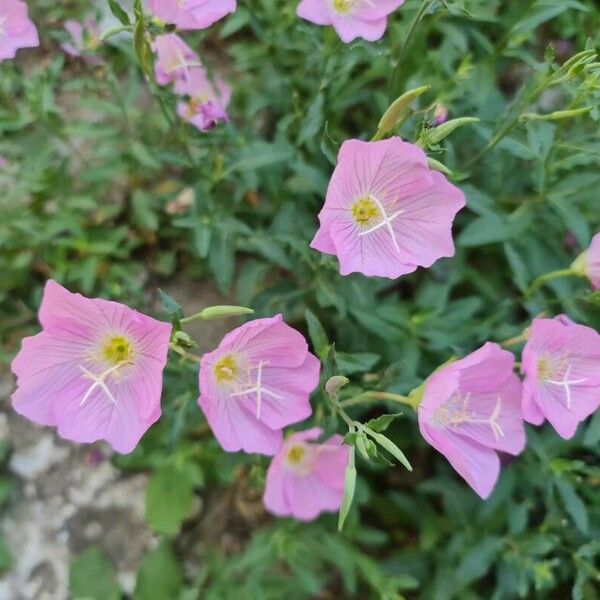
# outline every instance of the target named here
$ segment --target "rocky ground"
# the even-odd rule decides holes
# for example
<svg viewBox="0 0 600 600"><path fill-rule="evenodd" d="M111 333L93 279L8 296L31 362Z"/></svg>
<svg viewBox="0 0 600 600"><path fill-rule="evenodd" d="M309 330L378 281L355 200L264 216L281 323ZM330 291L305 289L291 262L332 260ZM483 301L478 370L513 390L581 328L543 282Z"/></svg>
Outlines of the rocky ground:
<svg viewBox="0 0 600 600"><path fill-rule="evenodd" d="M0 600L62 600L68 598L68 573L70 559L90 546L99 547L116 569L119 581L126 592L133 591L136 569L144 553L157 542L144 521L144 494L147 476L142 474L124 476L111 462L107 445L78 446L63 442L51 429L35 426L11 411L9 399L14 385L12 375L5 368L0 374L0 439L8 439L11 449L8 469L18 484L1 519L0 535L6 542L12 558L12 567L0 581ZM206 306L224 302L215 290L195 282L180 281L164 289L178 299L190 314ZM191 332L199 343L199 352L212 349L231 326L232 322L216 321L203 324Z"/></svg>

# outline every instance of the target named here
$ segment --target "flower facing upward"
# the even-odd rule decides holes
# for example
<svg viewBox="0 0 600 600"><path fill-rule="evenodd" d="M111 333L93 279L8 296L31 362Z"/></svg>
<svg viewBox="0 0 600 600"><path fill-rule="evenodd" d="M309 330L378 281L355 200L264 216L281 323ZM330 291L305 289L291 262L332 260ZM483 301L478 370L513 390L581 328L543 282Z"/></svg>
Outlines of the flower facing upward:
<svg viewBox="0 0 600 600"><path fill-rule="evenodd" d="M600 407L600 334L588 327L576 324L563 315L551 319L534 319L530 331L529 338L523 351L521 370L525 376L523 388L523 413L525 420L533 424L540 425L546 418L562 438L569 439L575 434L578 424Z"/></svg>
<svg viewBox="0 0 600 600"><path fill-rule="evenodd" d="M419 428L425 440L445 456L453 467L482 498L488 498L499 476L500 462L497 451L517 455L524 449L525 435L520 405L521 393L521 383L513 371L514 363L513 355L496 344L486 343L482 348L462 359L446 365L429 377L425 383L424 394L418 409Z"/></svg>
<svg viewBox="0 0 600 600"><path fill-rule="evenodd" d="M344 43L348 43L359 37L369 41L377 41L384 35L387 24L387 16L403 4L405 0L302 0L297 9L297 15L302 18L318 25L332 25Z"/></svg>
<svg viewBox="0 0 600 600"><path fill-rule="evenodd" d="M44 331L24 340L21 350L12 363L12 369L17 377L18 388L12 397L13 407L18 413L39 424L57 427L59 435L71 441L88 443L104 439L118 452L127 453L132 451L148 428L161 416L160 402L163 370L168 352L171 327L117 303L100 299L90 299L71 293L50 279L46 286L39 316Z"/></svg>
<svg viewBox="0 0 600 600"><path fill-rule="evenodd" d="M330 181L324 206L319 215L320 227L310 246L324 253L338 255L342 276L357 271L369 276L393 278L415 271L418 266L430 267L438 258L454 256L454 246L451 233L452 223L456 214L466 203L462 192L448 182L442 174L428 169L426 156L421 149L398 138L394 137L379 142L345 141L340 150L338 162Z"/></svg>
<svg viewBox="0 0 600 600"><path fill-rule="evenodd" d="M23 48L30 48L39 46L39 41L37 29L34 23L29 19L27 5L21 0L0 0L0 62L6 59L10 59L14 58L18 49Z"/></svg>
<svg viewBox="0 0 600 600"><path fill-rule="evenodd" d="M157 36L154 41L153 47L157 55L157 59L155 63L155 72L156 82L160 85L167 85L171 83L178 83L185 82L191 75L192 68L202 66L197 54L175 33L170 33Z"/></svg>
<svg viewBox="0 0 600 600"><path fill-rule="evenodd" d="M210 81L204 68L200 67L195 67L190 70L188 78L175 82L175 92L181 95L186 95L191 98L187 101L178 103L177 111L179 116L191 123L203 132L213 128L217 123L228 122L229 118L226 110L231 98L231 88L222 79L216 79L214 83Z"/></svg>
<svg viewBox="0 0 600 600"><path fill-rule="evenodd" d="M207 28L228 14L236 11L236 0L147 0L148 9L156 18L163 22L176 25L180 30L195 30Z"/></svg>
<svg viewBox="0 0 600 600"><path fill-rule="evenodd" d="M343 438L336 434L321 444L313 442L324 432L319 428L315 428L293 434L288 438L279 452L273 459L268 469L264 499L265 506L269 512L279 516L290 516L303 521L313 520L322 512L335 512L339 510L343 499L345 471L349 458L349 447L343 444Z"/></svg>
<svg viewBox="0 0 600 600"><path fill-rule="evenodd" d="M216 350L202 356L200 372L200 394L199 403L216 438L225 450L231 452L242 450L246 452L273 455L280 449L283 438L281 428L305 419L313 412L308 398L319 382L320 363L317 358L308 351L307 343L301 334L287 325L280 315L270 318L258 319L247 323L227 334Z"/></svg>
<svg viewBox="0 0 600 600"><path fill-rule="evenodd" d="M571 268L576 272L586 277L590 280L593 289L597 290L600 289L600 231L592 239L591 246L576 259Z"/></svg>

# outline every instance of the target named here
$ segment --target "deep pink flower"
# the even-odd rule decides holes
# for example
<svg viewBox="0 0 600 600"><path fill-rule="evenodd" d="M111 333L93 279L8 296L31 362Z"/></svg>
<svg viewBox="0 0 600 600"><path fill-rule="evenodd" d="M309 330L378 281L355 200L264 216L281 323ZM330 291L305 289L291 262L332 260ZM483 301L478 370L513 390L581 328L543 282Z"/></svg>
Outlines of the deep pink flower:
<svg viewBox="0 0 600 600"><path fill-rule="evenodd" d="M84 61L90 64L98 64L102 62L99 57L86 55L88 51L92 51L99 47L101 43L100 30L97 24L92 18L88 18L83 24L74 20L69 20L65 21L64 26L72 41L61 44L61 48L69 55L73 57L83 57Z"/></svg>
<svg viewBox="0 0 600 600"><path fill-rule="evenodd" d="M228 14L236 11L236 0L147 0L149 11L157 18L166 23L175 24L180 30L194 30L207 28Z"/></svg>
<svg viewBox="0 0 600 600"><path fill-rule="evenodd" d="M359 37L369 41L379 40L384 34L387 26L387 16L403 4L405 0L302 0L297 8L297 15L302 18L318 25L332 25L342 41L348 43Z"/></svg>
<svg viewBox="0 0 600 600"><path fill-rule="evenodd" d="M440 258L453 256L454 250L451 228L455 215L465 204L464 195L439 172L429 170L424 152L418 147L403 141L398 136L383 141L367 142L352 140L343 143L339 153L338 162L330 181L324 206L319 215L320 227L311 243L311 247L325 253L338 255L341 275L357 272L370 276L393 278L415 271L418 266L429 267Z"/></svg>
<svg viewBox="0 0 600 600"><path fill-rule="evenodd" d="M0 62L6 59L10 59L14 58L18 49L25 48L30 48L39 46L39 41L37 29L34 23L29 18L27 5L21 0L0 0Z"/></svg>
<svg viewBox="0 0 600 600"><path fill-rule="evenodd" d="M201 63L197 54L175 33L170 33L157 36L154 41L153 47L157 55L157 59L155 63L155 74L156 82L160 85L167 85L171 83L179 83L187 80L190 76L193 67L200 67Z"/></svg>
<svg viewBox="0 0 600 600"><path fill-rule="evenodd" d="M514 356L496 344L487 342L483 347L466 357L442 367L427 379L423 397L418 408L419 429L425 440L445 456L453 467L482 498L487 498L495 486L500 470L500 461L496 451L517 455L524 449L525 435L521 411L521 382L513 372Z"/></svg>
<svg viewBox="0 0 600 600"><path fill-rule="evenodd" d="M38 317L44 331L23 340L22 349L11 364L19 385L12 397L13 407L18 413L39 424L57 427L59 435L68 440L85 443L105 439L117 452L128 453L132 451L148 428L161 416L162 372L166 362L172 325L157 321L121 304L100 299L90 299L71 293L51 279L46 285Z"/></svg>
<svg viewBox="0 0 600 600"><path fill-rule="evenodd" d="M210 81L204 68L200 67L191 68L187 78L175 83L175 93L191 96L188 102L179 102L177 110L179 116L193 124L201 131L206 131L213 128L217 123L228 122L229 118L226 110L231 98L231 87L219 78L214 83Z"/></svg>
<svg viewBox="0 0 600 600"><path fill-rule="evenodd" d="M272 461L268 470L264 498L264 504L268 511L279 516L290 516L303 521L313 520L322 512L335 512L339 510L343 499L345 472L349 458L349 447L343 444L343 437L334 435L321 444L311 443L323 434L321 428L314 428L301 432L292 434L285 442L282 448Z"/></svg>
<svg viewBox="0 0 600 600"><path fill-rule="evenodd" d="M226 335L216 350L202 356L200 371L200 394L199 403L216 438L225 450L231 452L242 450L246 452L273 455L281 448L283 438L281 428L306 419L313 412L308 398L319 382L320 363L317 358L308 351L308 345L301 334L283 322L281 314L271 318L256 319L245 324Z"/></svg>
<svg viewBox="0 0 600 600"><path fill-rule="evenodd" d="M521 370L525 376L523 387L523 415L526 421L540 426L546 418L562 438L569 439L574 435L580 422L597 410L600 405L600 334L588 327L579 325L562 315L552 319L534 318L530 331L528 340L523 351Z"/></svg>
<svg viewBox="0 0 600 600"><path fill-rule="evenodd" d="M590 281L592 288L596 290L600 289L600 232L593 237L589 248L579 256L572 266L572 269L576 272L588 278Z"/></svg>

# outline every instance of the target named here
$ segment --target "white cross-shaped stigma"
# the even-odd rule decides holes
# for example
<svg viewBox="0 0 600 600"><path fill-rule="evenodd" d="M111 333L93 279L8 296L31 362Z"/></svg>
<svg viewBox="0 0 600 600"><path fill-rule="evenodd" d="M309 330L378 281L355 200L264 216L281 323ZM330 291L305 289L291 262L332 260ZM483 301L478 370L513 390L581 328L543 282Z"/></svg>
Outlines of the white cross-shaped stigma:
<svg viewBox="0 0 600 600"><path fill-rule="evenodd" d="M571 365L569 364L562 381L556 381L548 379L545 380L546 382L560 387L564 387L565 389L567 401L567 407L571 407L572 398L571 397L571 390L570 386L578 384L584 383L588 380L585 378L574 380L569 380L568 378L570 374L571 369Z"/></svg>
<svg viewBox="0 0 600 600"><path fill-rule="evenodd" d="M278 400L283 400L284 397L271 391L262 385L262 368L266 363L263 361L259 361L257 368L257 376L255 385L253 387L231 394L231 397L237 397L255 393L256 395L256 418L260 419L262 403L262 395L264 394Z"/></svg>
<svg viewBox="0 0 600 600"><path fill-rule="evenodd" d="M81 365L78 365L84 374L84 378L89 379L95 382L89 387L79 405L83 406L96 388L100 388L115 405L117 402L113 395L105 383L105 380L108 376L110 374L126 364L126 362L120 362L99 375L93 373Z"/></svg>
<svg viewBox="0 0 600 600"><path fill-rule="evenodd" d="M371 195L370 197L376 204L382 216L382 220L374 226L366 230L359 232L358 236L363 236L374 232L383 227L386 227L392 240L394 247L399 254L400 250L392 224L392 221L406 211L402 210L398 210L390 216L388 216L383 206L375 196Z"/></svg>

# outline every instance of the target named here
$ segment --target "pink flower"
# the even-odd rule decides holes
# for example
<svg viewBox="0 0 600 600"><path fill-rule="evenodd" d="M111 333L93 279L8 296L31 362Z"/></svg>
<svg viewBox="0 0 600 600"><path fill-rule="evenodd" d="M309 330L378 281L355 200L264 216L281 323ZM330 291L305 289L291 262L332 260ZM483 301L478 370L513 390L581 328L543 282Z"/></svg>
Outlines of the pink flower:
<svg viewBox="0 0 600 600"><path fill-rule="evenodd" d="M335 512L339 510L343 499L345 471L349 458L349 447L343 444L343 437L334 435L321 444L311 443L324 433L319 427L292 434L272 461L268 470L264 498L264 504L268 511L279 516L290 516L303 521L313 520L322 512Z"/></svg>
<svg viewBox="0 0 600 600"><path fill-rule="evenodd" d="M200 67L201 63L197 54L175 33L170 33L157 36L154 41L153 47L157 55L157 59L155 63L155 74L156 82L160 85L167 85L171 83L179 83L186 80L190 75L192 67Z"/></svg>
<svg viewBox="0 0 600 600"><path fill-rule="evenodd" d="M341 275L357 272L370 276L393 278L415 271L418 266L429 267L440 258L454 256L454 246L451 233L452 223L456 214L465 204L464 194L438 172L429 170L425 153L416 146L394 137L383 141L367 142L352 140L343 143L339 153L338 162L330 181L324 206L319 215L320 227L311 243L311 247L322 252L339 256Z"/></svg>
<svg viewBox="0 0 600 600"><path fill-rule="evenodd" d="M177 109L178 115L194 125L201 131L206 131L213 128L217 123L228 122L229 118L226 110L231 98L231 88L219 78L213 83L208 79L205 69L199 66L189 70L189 75L186 79L178 81L175 85L175 93L191 96L189 102L179 102Z"/></svg>
<svg viewBox="0 0 600 600"><path fill-rule="evenodd" d="M100 31L98 26L92 18L88 18L84 24L74 20L67 20L64 24L65 29L71 37L71 41L66 43L61 44L61 48L69 55L73 57L83 57L85 62L89 64L98 64L102 61L97 57L85 55L88 51L97 49L101 45Z"/></svg>
<svg viewBox="0 0 600 600"><path fill-rule="evenodd" d="M445 456L453 467L482 498L487 498L495 486L500 470L500 461L496 451L517 455L524 449L525 435L520 405L521 383L513 371L514 356L496 344L487 342L483 347L466 357L441 368L427 379L423 397L418 409L419 428L425 440Z"/></svg>
<svg viewBox="0 0 600 600"><path fill-rule="evenodd" d="M6 59L10 59L14 58L18 49L23 48L30 48L39 46L39 41L37 29L35 25L29 18L27 5L21 0L0 0L0 62Z"/></svg>
<svg viewBox="0 0 600 600"><path fill-rule="evenodd" d="M21 350L12 363L12 369L17 377L18 388L12 397L13 408L20 414L38 424L57 427L59 435L68 440L84 443L105 439L117 452L128 453L132 451L148 428L161 416L162 372L166 362L171 330L171 326L148 317L121 304L100 299L90 299L71 293L51 279L46 285L39 316L43 331L35 336L24 339Z"/></svg>
<svg viewBox="0 0 600 600"><path fill-rule="evenodd" d="M439 126L447 121L449 113L448 109L442 104L437 104L434 113L434 122L435 126Z"/></svg>
<svg viewBox="0 0 600 600"><path fill-rule="evenodd" d="M225 450L231 452L242 450L246 452L273 455L281 448L283 438L281 428L306 419L313 412L308 398L319 382L320 363L317 358L308 351L307 343L301 334L284 323L280 314L272 318L258 319L245 324L226 335L216 350L203 356L200 369L200 394L199 403L216 438Z"/></svg>
<svg viewBox="0 0 600 600"><path fill-rule="evenodd" d="M194 30L207 28L228 14L236 11L236 0L148 0L147 4L150 12L157 18L166 23L175 24L180 30Z"/></svg>
<svg viewBox="0 0 600 600"><path fill-rule="evenodd" d="M600 231L592 239L590 247L578 257L571 267L575 272L584 276L590 280L592 288L596 290L600 289Z"/></svg>
<svg viewBox="0 0 600 600"><path fill-rule="evenodd" d="M593 329L573 322L562 314L552 319L534 318L530 331L529 338L523 351L521 370L525 376L523 387L523 398L522 402L524 419L532 424L541 425L546 418L562 438L569 439L574 435L580 422L597 410L600 405L600 335Z"/></svg>
<svg viewBox="0 0 600 600"><path fill-rule="evenodd" d="M404 0L302 0L297 8L297 15L302 18L318 25L332 25L343 42L348 43L359 37L369 41L379 40L384 34L387 26L387 16L404 3Z"/></svg>

